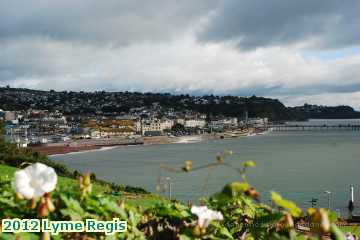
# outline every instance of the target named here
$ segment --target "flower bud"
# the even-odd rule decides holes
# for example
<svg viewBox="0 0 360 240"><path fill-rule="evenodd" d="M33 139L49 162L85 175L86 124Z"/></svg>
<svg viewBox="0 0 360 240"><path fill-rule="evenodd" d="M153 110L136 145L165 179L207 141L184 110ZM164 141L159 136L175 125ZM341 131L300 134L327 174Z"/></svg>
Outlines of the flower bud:
<svg viewBox="0 0 360 240"><path fill-rule="evenodd" d="M289 228L293 228L294 226L294 222L292 217L291 214L287 213L285 213L285 220L284 218L285 227Z"/></svg>
<svg viewBox="0 0 360 240"><path fill-rule="evenodd" d="M311 219L313 224L314 225L312 229L314 232L321 233L328 233L330 230L330 221L328 217L328 215L325 209L313 209L316 211L313 211L311 215Z"/></svg>
<svg viewBox="0 0 360 240"><path fill-rule="evenodd" d="M23 200L24 198L24 197L21 193L17 192L16 195L16 200Z"/></svg>
<svg viewBox="0 0 360 240"><path fill-rule="evenodd" d="M193 228L192 233L195 237L200 237L201 235L201 228L197 225Z"/></svg>
<svg viewBox="0 0 360 240"><path fill-rule="evenodd" d="M120 208L125 209L125 201L122 200L119 205Z"/></svg>
<svg viewBox="0 0 360 240"><path fill-rule="evenodd" d="M91 175L88 171L88 173L84 174L84 179L83 183L85 186L89 186L91 183Z"/></svg>
<svg viewBox="0 0 360 240"><path fill-rule="evenodd" d="M46 203L47 209L50 211L48 212L53 212L55 209L55 207L53 203L51 198L44 198L46 199Z"/></svg>
<svg viewBox="0 0 360 240"><path fill-rule="evenodd" d="M330 230L330 221L327 213L324 209L320 209L321 219L321 223L320 227L323 233L328 233Z"/></svg>
<svg viewBox="0 0 360 240"><path fill-rule="evenodd" d="M79 176L78 181L79 179L79 184L82 185L83 185L84 178L82 177L84 176Z"/></svg>
<svg viewBox="0 0 360 240"><path fill-rule="evenodd" d="M258 200L260 195L253 187L250 187L249 189L245 191L245 194L250 197L254 199Z"/></svg>
<svg viewBox="0 0 360 240"><path fill-rule="evenodd" d="M30 209L35 209L37 204L37 200L33 198L32 198L30 203L30 207L29 205Z"/></svg>
<svg viewBox="0 0 360 240"><path fill-rule="evenodd" d="M42 197L42 200L39 206L38 213L39 218L46 218L49 214L49 210L46 204L45 198L44 200Z"/></svg>
<svg viewBox="0 0 360 240"><path fill-rule="evenodd" d="M43 232L41 238L41 240L51 240L51 237L49 232Z"/></svg>
<svg viewBox="0 0 360 240"><path fill-rule="evenodd" d="M183 171L188 172L192 170L192 161L190 160L186 161L185 160L185 165L182 169Z"/></svg>

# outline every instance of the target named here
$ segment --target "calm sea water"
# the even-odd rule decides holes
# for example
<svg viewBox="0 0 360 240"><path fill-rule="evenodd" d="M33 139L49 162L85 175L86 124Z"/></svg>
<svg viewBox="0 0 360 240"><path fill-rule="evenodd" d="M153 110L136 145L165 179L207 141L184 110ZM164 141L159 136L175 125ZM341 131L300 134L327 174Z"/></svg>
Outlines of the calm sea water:
<svg viewBox="0 0 360 240"><path fill-rule="evenodd" d="M251 184L261 191L263 202L269 202L269 191L274 190L286 197L297 202L301 207L309 207L311 198L318 198L318 206L327 207L327 197L323 191L328 190L332 192L332 209L340 209L342 213L346 213L346 209L349 198L349 184L355 184L355 201L360 205L360 183L359 179L360 163L360 132L344 131L326 131L322 132L282 132L239 139L219 140L187 144L178 144L122 147L105 151L92 152L53 156L52 159L64 163L74 170L91 171L96 173L97 177L118 183L142 187L150 191L155 191L156 182L161 160L168 166L181 166L185 160L192 160L194 166L215 162L215 155L225 149L231 149L235 154L225 160L234 166L240 166L242 161L255 160L258 167L248 170L248 178ZM199 197L207 179L206 194L208 195L221 190L226 183L239 179L238 173L228 168L220 167L212 170L210 176L207 170L178 174L174 175L167 173L171 178L173 196L178 199L196 201Z"/></svg>

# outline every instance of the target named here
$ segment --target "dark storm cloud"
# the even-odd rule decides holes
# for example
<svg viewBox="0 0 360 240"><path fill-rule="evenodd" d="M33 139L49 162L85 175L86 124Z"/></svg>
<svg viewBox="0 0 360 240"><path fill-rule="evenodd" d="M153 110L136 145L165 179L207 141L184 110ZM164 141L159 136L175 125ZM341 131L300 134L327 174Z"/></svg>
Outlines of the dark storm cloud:
<svg viewBox="0 0 360 240"><path fill-rule="evenodd" d="M43 89L72 90L118 90L166 92L205 94L211 93L218 94L281 96L291 103L300 103L315 96L318 101L325 99L327 103L345 103L349 99L360 108L360 54L351 47L360 43L360 13L360 0L186 0L182 1L170 0L141 1L133 0L0 0L0 86L7 85ZM329 57L320 57L319 53L329 52L335 56L341 47L347 47L347 53L335 58Z"/></svg>
<svg viewBox="0 0 360 240"><path fill-rule="evenodd" d="M335 0L303 0L299 1L279 0L223 0L206 27L199 33L198 37L203 41L211 41L220 42L230 40L235 41L241 49L252 49L260 47L298 43L305 41L312 41L310 47L329 48L345 47L360 44L360 31L355 30L360 26L360 1L356 0L341 1Z"/></svg>
<svg viewBox="0 0 360 240"><path fill-rule="evenodd" d="M62 40L121 45L126 45L142 41L152 41L167 40L182 30L187 28L200 16L207 13L214 4L215 0L205 1L193 1L187 0L183 1L167 0L151 1L129 0L108 0L104 1L94 0L63 0L59 1L45 0L36 0L32 1L24 0L2 0L0 3L0 39L13 38L17 38L27 36L46 36L58 40Z"/></svg>

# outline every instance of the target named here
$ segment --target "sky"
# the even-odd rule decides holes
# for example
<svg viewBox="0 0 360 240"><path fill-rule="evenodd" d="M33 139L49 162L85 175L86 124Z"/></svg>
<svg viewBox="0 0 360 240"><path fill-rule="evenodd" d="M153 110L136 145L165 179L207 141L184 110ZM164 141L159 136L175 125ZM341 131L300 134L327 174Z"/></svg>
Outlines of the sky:
<svg viewBox="0 0 360 240"><path fill-rule="evenodd" d="M128 0L60 0L0 0L0 86L23 87L37 89L78 90L92 91L96 90L186 93L196 95L209 94L249 96L253 95L277 98L289 106L301 105L305 103L325 105L350 105L360 111L360 0L339 1L335 0L318 1L310 0L295 1L283 0L158 0L150 1Z"/></svg>

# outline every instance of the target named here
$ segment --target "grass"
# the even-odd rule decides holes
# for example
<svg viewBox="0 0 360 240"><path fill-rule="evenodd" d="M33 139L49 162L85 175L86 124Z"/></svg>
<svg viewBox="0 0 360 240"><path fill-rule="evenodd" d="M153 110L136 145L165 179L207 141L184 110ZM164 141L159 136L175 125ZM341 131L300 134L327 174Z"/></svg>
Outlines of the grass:
<svg viewBox="0 0 360 240"><path fill-rule="evenodd" d="M112 196L115 198L120 198L125 200L129 205L136 206L141 206L145 209L153 206L160 201L166 201L165 199L159 196L151 194L143 194L125 193L125 192L117 196ZM78 180L64 177L59 177L58 180L57 188L56 190L60 192L66 189L67 192L71 192L76 193L79 191L79 185ZM8 175L12 179L17 168L5 165L0 164L0 176ZM102 185L95 183L93 186L93 192L100 194L111 191Z"/></svg>
<svg viewBox="0 0 360 240"><path fill-rule="evenodd" d="M350 232L354 234L359 237L360 237L360 226L341 226L340 229L345 233Z"/></svg>

